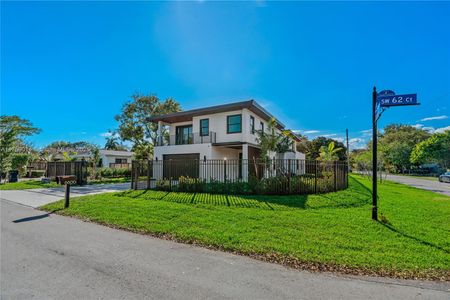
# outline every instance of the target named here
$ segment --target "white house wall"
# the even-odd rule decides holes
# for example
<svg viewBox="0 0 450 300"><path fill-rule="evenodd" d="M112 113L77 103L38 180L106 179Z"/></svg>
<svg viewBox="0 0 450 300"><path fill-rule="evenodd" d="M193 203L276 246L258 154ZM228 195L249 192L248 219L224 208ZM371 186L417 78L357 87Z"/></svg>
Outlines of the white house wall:
<svg viewBox="0 0 450 300"><path fill-rule="evenodd" d="M168 124L169 128L169 134L172 136L176 135L176 127L181 126L192 125L192 132L198 134L200 131L200 119L209 119L209 131L216 132L216 143L237 142L247 142L253 144L257 144L256 135L251 133L250 122L250 116L255 117L255 130L261 130L260 122L264 122L264 128L266 128L267 130L268 122L264 120L246 108L242 110L238 110L214 114L210 114L193 117L192 121L181 122ZM237 115L242 114L242 133L227 133L227 116Z"/></svg>
<svg viewBox="0 0 450 300"><path fill-rule="evenodd" d="M115 158L126 159L128 164L129 162L131 165L132 159L131 157L121 156L120 155L114 156L110 155L100 154L100 157L102 161L102 166L105 167L109 167L110 163L115 163Z"/></svg>

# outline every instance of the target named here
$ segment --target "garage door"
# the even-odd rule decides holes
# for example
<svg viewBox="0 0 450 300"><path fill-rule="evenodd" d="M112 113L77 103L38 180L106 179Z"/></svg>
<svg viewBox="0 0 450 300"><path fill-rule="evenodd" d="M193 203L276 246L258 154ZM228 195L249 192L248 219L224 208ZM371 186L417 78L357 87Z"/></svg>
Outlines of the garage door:
<svg viewBox="0 0 450 300"><path fill-rule="evenodd" d="M187 177L194 178L198 178L199 174L199 163L200 153L193 153L191 154L177 154L163 155L164 166L163 170L163 174L164 178L168 178L177 179L182 176Z"/></svg>

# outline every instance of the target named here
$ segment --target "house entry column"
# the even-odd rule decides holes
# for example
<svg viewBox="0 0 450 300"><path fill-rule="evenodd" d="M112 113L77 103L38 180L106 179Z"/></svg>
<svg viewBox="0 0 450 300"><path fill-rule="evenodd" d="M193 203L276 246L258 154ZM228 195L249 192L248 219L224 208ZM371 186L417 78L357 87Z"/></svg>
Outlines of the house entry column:
<svg viewBox="0 0 450 300"><path fill-rule="evenodd" d="M242 170L242 180L245 182L249 181L248 180L249 161L248 158L248 144L243 144L242 147L242 162L241 166Z"/></svg>
<svg viewBox="0 0 450 300"><path fill-rule="evenodd" d="M163 124L162 121L158 121L157 138L157 143L158 145L162 145L163 142L162 129Z"/></svg>

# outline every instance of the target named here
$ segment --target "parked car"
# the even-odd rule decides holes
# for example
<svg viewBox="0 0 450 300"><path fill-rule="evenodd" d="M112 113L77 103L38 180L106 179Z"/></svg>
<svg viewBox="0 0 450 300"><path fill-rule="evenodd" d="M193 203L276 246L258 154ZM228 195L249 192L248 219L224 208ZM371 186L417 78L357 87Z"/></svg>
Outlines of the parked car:
<svg viewBox="0 0 450 300"><path fill-rule="evenodd" d="M445 182L450 183L450 172L446 172L446 173L440 175L439 177L439 181L441 182Z"/></svg>

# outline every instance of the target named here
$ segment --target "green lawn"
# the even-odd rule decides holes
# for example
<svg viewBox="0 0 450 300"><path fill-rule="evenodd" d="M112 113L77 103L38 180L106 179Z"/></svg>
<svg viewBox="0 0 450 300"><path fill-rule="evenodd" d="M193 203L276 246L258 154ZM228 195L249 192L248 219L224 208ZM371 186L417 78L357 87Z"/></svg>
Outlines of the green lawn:
<svg viewBox="0 0 450 300"><path fill-rule="evenodd" d="M421 278L450 280L450 197L391 182L385 182L379 186L380 194L380 210L391 224L385 224L371 221L371 197L369 180L359 176L351 176L349 190L328 194L304 196L230 196L205 194L171 193L156 191L129 191L81 197L72 200L70 208L55 212L115 227L209 247L248 255L261 259L301 268L338 271L352 273L377 274L405 278ZM62 201L43 207L48 211L62 209Z"/></svg>
<svg viewBox="0 0 450 300"><path fill-rule="evenodd" d="M0 190L23 190L27 189L46 188L56 187L61 186L56 183L57 182L43 183L39 180L27 180L29 181L24 181L9 183L4 183L0 184Z"/></svg>

